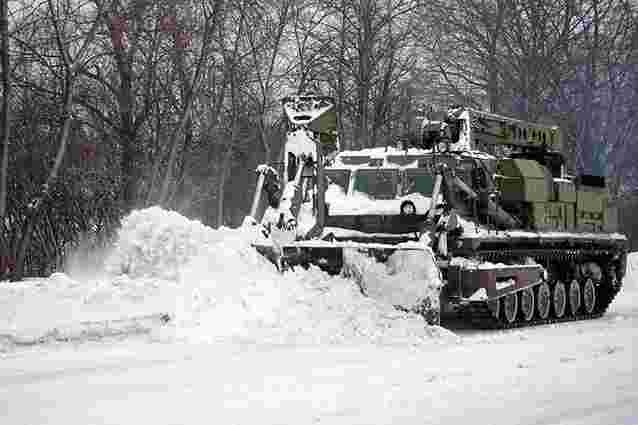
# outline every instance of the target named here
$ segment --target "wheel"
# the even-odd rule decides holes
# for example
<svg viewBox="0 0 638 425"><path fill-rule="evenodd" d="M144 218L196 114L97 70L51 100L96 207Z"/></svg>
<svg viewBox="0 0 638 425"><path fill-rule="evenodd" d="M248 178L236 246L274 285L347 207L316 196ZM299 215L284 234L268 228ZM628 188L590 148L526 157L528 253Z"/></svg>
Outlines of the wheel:
<svg viewBox="0 0 638 425"><path fill-rule="evenodd" d="M580 285L578 281L574 279L570 284L569 289L569 303L570 311L571 315L576 316L580 308L581 304L581 290Z"/></svg>
<svg viewBox="0 0 638 425"><path fill-rule="evenodd" d="M534 292L532 287L524 289L520 293L520 309L521 315L524 321L528 322L532 320L534 315L535 305Z"/></svg>
<svg viewBox="0 0 638 425"><path fill-rule="evenodd" d="M518 312L518 297L516 293L511 293L502 298L503 308L503 314L505 321L509 324L513 323L516 319Z"/></svg>
<svg viewBox="0 0 638 425"><path fill-rule="evenodd" d="M500 317L500 301L501 300L497 299L496 300L492 300L487 302L488 309L489 309L491 313L494 318L499 319Z"/></svg>
<svg viewBox="0 0 638 425"><path fill-rule="evenodd" d="M567 297L566 292L565 284L559 281L557 281L554 286L553 295L553 300L554 316L557 318L562 318L565 314Z"/></svg>
<svg viewBox="0 0 638 425"><path fill-rule="evenodd" d="M551 293L549 285L545 282L538 287L536 305L537 309L539 318L543 319L547 319L549 315L550 311L551 301Z"/></svg>
<svg viewBox="0 0 638 425"><path fill-rule="evenodd" d="M586 313L590 314L594 311L596 303L597 296L596 289L594 282L591 278L588 278L585 283L583 289L583 302Z"/></svg>

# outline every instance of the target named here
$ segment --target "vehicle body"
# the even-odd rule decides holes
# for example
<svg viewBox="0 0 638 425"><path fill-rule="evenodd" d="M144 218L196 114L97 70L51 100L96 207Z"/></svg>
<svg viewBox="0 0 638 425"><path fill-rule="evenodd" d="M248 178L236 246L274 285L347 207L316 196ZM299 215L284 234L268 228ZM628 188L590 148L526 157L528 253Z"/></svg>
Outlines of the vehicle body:
<svg viewBox="0 0 638 425"><path fill-rule="evenodd" d="M285 183L281 202L267 220L289 230L289 238L277 246L280 265L316 265L331 273L351 273L353 268L349 251L356 250L381 263L391 262L394 257L419 258L405 267L415 267L433 261L437 266L442 282L436 296L415 293L413 302L399 307L419 311L435 324L440 314L460 315L482 327L507 327L596 317L602 315L620 289L626 262L627 238L617 232L614 208L609 207L604 178L586 175L574 177L566 174L561 148L561 135L558 128L525 122L468 108L450 108L443 120L422 119L419 132L411 138L411 147L401 149L393 147L337 152L327 161L322 156L320 126L311 131L306 124L294 128L316 142L297 157L289 156ZM414 282L399 282L389 276L398 272L394 268L388 272L389 293L398 286L415 287ZM305 205L313 225L301 226L300 213ZM273 254L266 244L256 244L261 252ZM292 141L289 152L301 152ZM420 279L425 273L412 274L410 279ZM365 280L360 272L356 279Z"/></svg>

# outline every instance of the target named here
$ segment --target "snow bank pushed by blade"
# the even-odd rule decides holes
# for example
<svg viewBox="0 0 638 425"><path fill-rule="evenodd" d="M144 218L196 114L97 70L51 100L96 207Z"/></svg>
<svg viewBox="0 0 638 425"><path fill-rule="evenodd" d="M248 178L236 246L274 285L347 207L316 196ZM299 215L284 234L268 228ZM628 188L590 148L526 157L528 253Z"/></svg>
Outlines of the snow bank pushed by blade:
<svg viewBox="0 0 638 425"><path fill-rule="evenodd" d="M434 308L439 309L439 292L442 285L440 273L433 255L428 246L421 249L398 250L388 257L386 262L382 263L367 255L362 254L356 249L344 249L344 262L348 273L354 277L365 294L375 299L394 305L398 305L409 309L415 307L428 300L429 305Z"/></svg>
<svg viewBox="0 0 638 425"><path fill-rule="evenodd" d="M307 270L299 269L282 275L251 246L254 229L248 228L215 230L175 213L156 208L150 208L132 213L124 222L113 256L109 262L110 270L117 273L126 273L132 277L173 278L181 289L175 301L175 319L165 335L172 337L206 341L228 338L235 338L282 343L326 343L363 341L385 343L417 343L432 340L433 335L452 335L441 328L428 327L420 316L397 311L390 305L364 296L353 281L339 277L332 277L315 268Z"/></svg>
<svg viewBox="0 0 638 425"><path fill-rule="evenodd" d="M153 277L169 279L178 279L180 269L195 256L201 253L203 248L216 241L212 240L218 235L211 231L199 221L188 220L176 212L164 210L158 207L152 207L147 209L134 211L123 219L115 250L106 263L107 271L113 274L127 274L130 278L147 277Z"/></svg>

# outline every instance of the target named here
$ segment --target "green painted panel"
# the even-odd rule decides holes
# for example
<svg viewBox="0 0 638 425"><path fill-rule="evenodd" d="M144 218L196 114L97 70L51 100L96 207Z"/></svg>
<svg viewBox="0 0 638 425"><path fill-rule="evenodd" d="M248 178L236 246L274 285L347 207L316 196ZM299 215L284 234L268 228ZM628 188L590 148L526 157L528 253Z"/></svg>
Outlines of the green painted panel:
<svg viewBox="0 0 638 425"><path fill-rule="evenodd" d="M504 159L497 162L497 173L503 176L510 177L521 177L521 173L519 168L516 163L516 160L510 159Z"/></svg>
<svg viewBox="0 0 638 425"><path fill-rule="evenodd" d="M404 194L415 193L419 193L427 196L431 195L433 190L434 184L434 177L429 174L416 174L408 173L405 179L406 185L403 191Z"/></svg>
<svg viewBox="0 0 638 425"><path fill-rule="evenodd" d="M356 171L354 187L354 191L362 192L375 199L393 199L397 196L398 182L398 171L394 169L361 169Z"/></svg>
<svg viewBox="0 0 638 425"><path fill-rule="evenodd" d="M600 190L577 190L576 217L576 224L578 229L585 231L601 231L605 227L607 211L607 205L608 195L606 191Z"/></svg>
<svg viewBox="0 0 638 425"><path fill-rule="evenodd" d="M554 181L554 185L556 196L555 200L562 202L574 203L577 201L575 184L572 182L564 181Z"/></svg>
<svg viewBox="0 0 638 425"><path fill-rule="evenodd" d="M548 201L554 197L553 193L552 178L547 169L536 161L519 159L506 159L499 161L497 167L497 171L501 176L497 180L504 201L533 202L543 202Z"/></svg>
<svg viewBox="0 0 638 425"><path fill-rule="evenodd" d="M354 182L354 191L365 193L369 192L368 191L368 180L366 176L360 175L358 173L355 177Z"/></svg>
<svg viewBox="0 0 638 425"><path fill-rule="evenodd" d="M549 231L550 230L566 230L568 227L568 204L557 202L536 202L532 204L532 215L534 223L534 227L539 230Z"/></svg>
<svg viewBox="0 0 638 425"><path fill-rule="evenodd" d="M575 228L575 206L573 203L569 203L565 205L566 209L566 230L574 230Z"/></svg>
<svg viewBox="0 0 638 425"><path fill-rule="evenodd" d="M522 177L526 178L545 179L545 174L544 167L536 161L530 160L514 159L516 166L520 171Z"/></svg>

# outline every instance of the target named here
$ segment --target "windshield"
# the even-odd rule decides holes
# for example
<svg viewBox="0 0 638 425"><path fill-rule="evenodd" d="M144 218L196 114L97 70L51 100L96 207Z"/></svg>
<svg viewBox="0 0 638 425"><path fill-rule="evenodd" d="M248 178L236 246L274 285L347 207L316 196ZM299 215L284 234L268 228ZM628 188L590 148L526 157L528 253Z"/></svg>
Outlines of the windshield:
<svg viewBox="0 0 638 425"><path fill-rule="evenodd" d="M412 193L419 193L425 196L429 196L432 194L434 183L434 177L428 170L420 169L413 170L407 170L403 187L403 194L406 195Z"/></svg>
<svg viewBox="0 0 638 425"><path fill-rule="evenodd" d="M339 186L343 189L344 193L347 193L350 176L350 171L348 170L326 169L325 172L330 184L335 184Z"/></svg>
<svg viewBox="0 0 638 425"><path fill-rule="evenodd" d="M397 195L398 174L397 170L371 169L369 170L364 169L356 171L354 186L354 190L365 194L375 199L394 199Z"/></svg>

